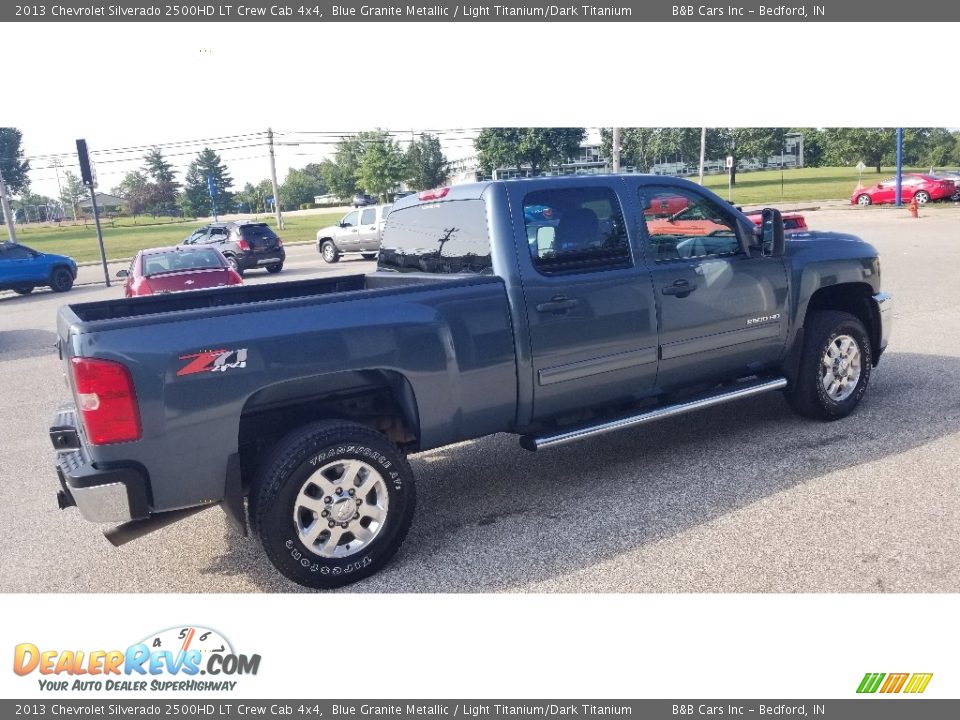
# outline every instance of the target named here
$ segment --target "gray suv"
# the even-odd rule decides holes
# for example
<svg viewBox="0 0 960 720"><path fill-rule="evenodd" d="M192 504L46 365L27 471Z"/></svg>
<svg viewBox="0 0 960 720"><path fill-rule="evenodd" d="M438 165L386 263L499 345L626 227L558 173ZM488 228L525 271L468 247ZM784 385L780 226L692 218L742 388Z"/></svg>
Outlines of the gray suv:
<svg viewBox="0 0 960 720"><path fill-rule="evenodd" d="M210 245L219 250L226 258L231 267L242 276L247 269L264 268L271 273L279 273L282 269L285 257L282 241L266 223L235 221L212 223L196 230L188 238L183 241L182 245Z"/></svg>

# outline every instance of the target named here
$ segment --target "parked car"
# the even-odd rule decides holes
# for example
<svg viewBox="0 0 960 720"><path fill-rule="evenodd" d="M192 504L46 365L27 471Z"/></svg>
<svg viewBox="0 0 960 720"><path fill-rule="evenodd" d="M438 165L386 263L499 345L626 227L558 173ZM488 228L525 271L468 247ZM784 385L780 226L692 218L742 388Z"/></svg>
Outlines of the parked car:
<svg viewBox="0 0 960 720"><path fill-rule="evenodd" d="M956 201L960 201L960 171L940 171L932 176L941 180L947 180L954 183L955 187L955 191L950 199Z"/></svg>
<svg viewBox="0 0 960 720"><path fill-rule="evenodd" d="M148 298L64 305L57 318L59 356L76 404L60 409L49 432L58 460L60 507L76 506L87 521L123 523L106 533L119 545L218 504L240 533L252 526L268 559L289 579L308 587L333 589L385 568L404 540L415 515L415 477L406 456L503 431L518 436L521 447L536 452L763 393L781 390L798 415L836 421L855 411L891 336L892 300L881 289L881 266L876 248L853 235L825 232L785 234L779 211L765 209L762 228L710 191L686 180L648 175L597 175L469 183L407 197L395 204L384 231L379 271ZM641 209L678 194L718 229L707 236L652 230ZM596 512L586 479L581 520L590 527ZM423 556L436 548L439 539L421 533ZM498 506L513 509L519 498L497 497ZM544 236L530 245L527 222ZM544 208L551 208L558 224L545 224ZM778 420L771 404L764 423ZM738 410L729 411L726 426L736 422ZM656 438L633 438L641 446Z"/></svg>
<svg viewBox="0 0 960 720"><path fill-rule="evenodd" d="M798 213L784 213L782 216L785 231L804 231L808 229L804 216ZM758 227L762 226L763 218L761 210L747 213L747 217Z"/></svg>
<svg viewBox="0 0 960 720"><path fill-rule="evenodd" d="M352 203L353 207L363 207L377 204L377 199L365 193L359 193L354 196Z"/></svg>
<svg viewBox="0 0 960 720"><path fill-rule="evenodd" d="M128 270L120 270L116 277L124 279L124 296L129 297L221 287L243 284L242 278L229 264L221 252L214 247L204 246L175 246L148 249L138 252Z"/></svg>
<svg viewBox="0 0 960 720"><path fill-rule="evenodd" d="M48 286L56 292L65 292L71 289L77 276L77 264L71 257L55 254L41 253L19 243L3 242L0 246L0 290L12 290L19 294L28 294L39 286Z"/></svg>
<svg viewBox="0 0 960 720"><path fill-rule="evenodd" d="M917 204L924 204L931 201L950 199L956 192L956 187L952 181L938 178L927 174L903 174L901 181L901 197L904 202L916 201ZM891 178L871 187L858 187L851 196L851 204L866 206L873 204L887 204L896 202L896 178Z"/></svg>
<svg viewBox="0 0 960 720"><path fill-rule="evenodd" d="M366 207L354 210L348 213L335 225L320 229L317 233L317 249L325 261L332 264L338 262L341 256L347 254L360 254L364 259L371 260L376 258L379 251L383 227L392 205L384 205L373 207Z"/></svg>
<svg viewBox="0 0 960 720"><path fill-rule="evenodd" d="M197 230L184 240L183 245L211 245L222 253L231 267L241 276L247 269L264 268L271 273L279 273L282 269L285 258L285 252L282 241L265 222L236 221L212 223Z"/></svg>

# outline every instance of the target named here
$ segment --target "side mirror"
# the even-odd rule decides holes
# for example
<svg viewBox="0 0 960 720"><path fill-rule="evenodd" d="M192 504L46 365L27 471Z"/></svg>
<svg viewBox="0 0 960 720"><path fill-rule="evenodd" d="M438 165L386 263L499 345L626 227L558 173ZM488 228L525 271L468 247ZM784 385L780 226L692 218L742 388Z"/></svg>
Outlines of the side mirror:
<svg viewBox="0 0 960 720"><path fill-rule="evenodd" d="M126 278L130 275L128 270L120 270L116 273L116 277L121 279Z"/></svg>
<svg viewBox="0 0 960 720"><path fill-rule="evenodd" d="M761 229L762 237L761 251L764 256L775 257L781 257L784 253L785 247L784 224L780 210L770 208L764 208L761 215L762 221Z"/></svg>

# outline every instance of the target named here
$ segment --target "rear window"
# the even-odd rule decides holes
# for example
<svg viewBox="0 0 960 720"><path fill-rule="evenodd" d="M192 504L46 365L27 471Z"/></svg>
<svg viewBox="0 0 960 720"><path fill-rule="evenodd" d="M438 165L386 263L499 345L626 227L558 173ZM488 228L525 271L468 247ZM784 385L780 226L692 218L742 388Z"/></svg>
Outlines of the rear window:
<svg viewBox="0 0 960 720"><path fill-rule="evenodd" d="M251 240L265 239L270 240L276 239L277 237L270 227L265 224L255 224L253 225L242 225L239 229L244 239Z"/></svg>
<svg viewBox="0 0 960 720"><path fill-rule="evenodd" d="M379 268L404 272L421 272L442 274L461 273L492 274L492 258L484 202L477 199L415 205L393 210L386 219L379 259Z"/></svg>
<svg viewBox="0 0 960 720"><path fill-rule="evenodd" d="M191 248L162 254L158 253L145 255L143 259L143 274L147 277L164 273L202 269L221 268L226 266L220 253L211 248Z"/></svg>

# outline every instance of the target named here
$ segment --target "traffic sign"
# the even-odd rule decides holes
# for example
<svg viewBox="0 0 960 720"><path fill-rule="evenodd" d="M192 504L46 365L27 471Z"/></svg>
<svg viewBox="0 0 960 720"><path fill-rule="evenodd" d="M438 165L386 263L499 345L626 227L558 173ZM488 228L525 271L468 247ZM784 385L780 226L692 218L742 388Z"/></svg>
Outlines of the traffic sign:
<svg viewBox="0 0 960 720"><path fill-rule="evenodd" d="M734 159L732 155L728 155L726 158L726 168L729 169L733 169Z"/></svg>
<svg viewBox="0 0 960 720"><path fill-rule="evenodd" d="M858 172L862 174L866 168L866 167L862 160L857 163L856 168Z"/></svg>

